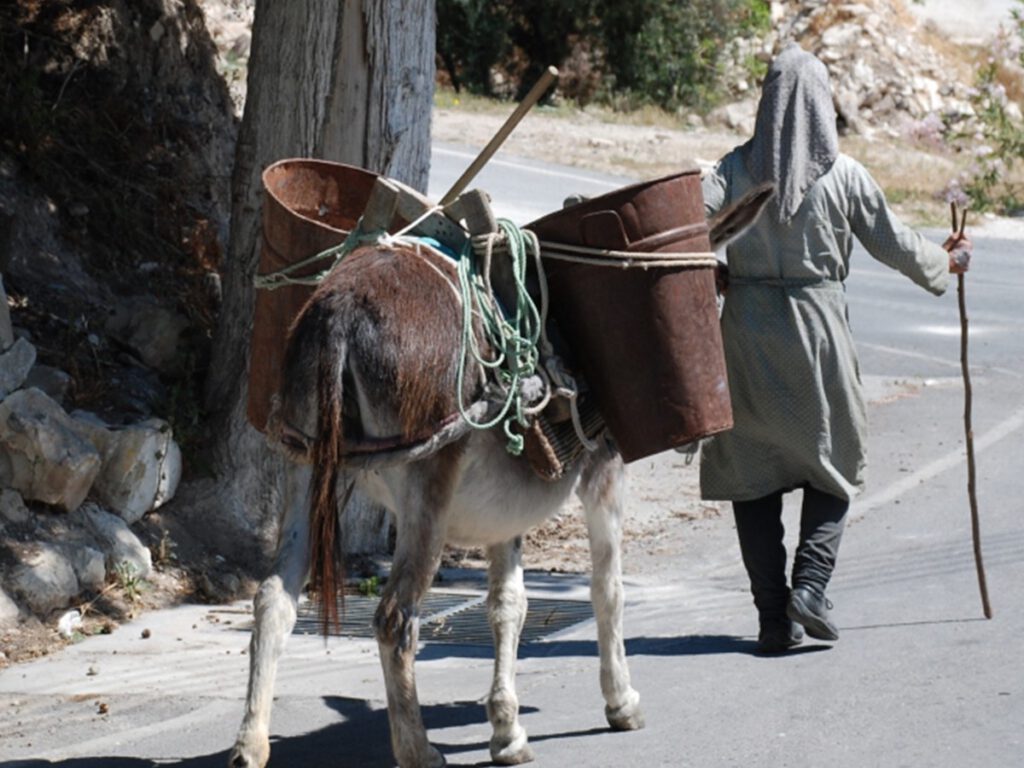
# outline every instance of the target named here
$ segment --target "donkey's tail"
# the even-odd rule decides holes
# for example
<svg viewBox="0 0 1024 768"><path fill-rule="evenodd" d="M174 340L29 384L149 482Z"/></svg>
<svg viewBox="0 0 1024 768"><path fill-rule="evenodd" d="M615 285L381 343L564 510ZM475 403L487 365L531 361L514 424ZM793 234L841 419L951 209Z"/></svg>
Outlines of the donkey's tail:
<svg viewBox="0 0 1024 768"><path fill-rule="evenodd" d="M287 381L306 389L307 398L315 386L317 421L311 454L312 472L310 495L310 590L320 609L321 628L324 635L339 624L339 600L343 608L344 569L340 517L352 491L352 482L348 482L341 499L338 494L343 436L343 368L347 354L347 336L340 332L338 320L312 302L299 318L292 332L286 364ZM312 405L310 399L304 399L307 406Z"/></svg>

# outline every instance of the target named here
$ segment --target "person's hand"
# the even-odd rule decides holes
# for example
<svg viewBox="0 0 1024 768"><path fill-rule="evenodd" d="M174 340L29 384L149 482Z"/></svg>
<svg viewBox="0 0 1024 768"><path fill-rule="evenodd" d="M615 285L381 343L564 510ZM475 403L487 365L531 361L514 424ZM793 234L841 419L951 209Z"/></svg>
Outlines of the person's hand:
<svg viewBox="0 0 1024 768"><path fill-rule="evenodd" d="M728 264L719 260L715 268L715 276L716 290L720 295L724 295L728 289L729 281L729 271Z"/></svg>
<svg viewBox="0 0 1024 768"><path fill-rule="evenodd" d="M962 274L968 271L971 257L973 250L973 244L966 234L961 233L954 235L950 235L943 244L943 248L949 253L949 272L953 274Z"/></svg>

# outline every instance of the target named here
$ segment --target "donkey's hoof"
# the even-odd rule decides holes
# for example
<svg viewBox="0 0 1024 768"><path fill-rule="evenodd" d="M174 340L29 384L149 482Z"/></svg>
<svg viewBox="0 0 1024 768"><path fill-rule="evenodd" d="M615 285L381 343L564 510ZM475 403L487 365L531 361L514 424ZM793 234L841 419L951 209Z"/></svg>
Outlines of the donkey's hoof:
<svg viewBox="0 0 1024 768"><path fill-rule="evenodd" d="M236 743L229 756L228 768L265 768L269 759L270 749L269 740L265 739L247 738L249 739L241 739Z"/></svg>
<svg viewBox="0 0 1024 768"><path fill-rule="evenodd" d="M617 708L611 708L606 706L605 711L607 721L613 730L622 731L642 729L645 725L644 717L639 705L639 696L635 695L634 701Z"/></svg>
<svg viewBox="0 0 1024 768"><path fill-rule="evenodd" d="M527 741L526 730L520 729L520 733L515 738L508 740L492 737L490 744L490 751L493 762L498 765L517 765L534 761L534 754Z"/></svg>

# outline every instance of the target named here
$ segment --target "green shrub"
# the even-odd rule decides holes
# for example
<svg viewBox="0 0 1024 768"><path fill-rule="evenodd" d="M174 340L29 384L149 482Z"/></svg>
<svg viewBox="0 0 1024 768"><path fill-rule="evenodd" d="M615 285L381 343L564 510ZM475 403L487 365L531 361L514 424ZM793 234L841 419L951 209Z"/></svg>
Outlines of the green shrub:
<svg viewBox="0 0 1024 768"><path fill-rule="evenodd" d="M968 203L974 210L990 210L1002 213L1017 213L1024 209L1024 189L1014 175L1015 167L1024 160L1024 128L1019 109L1012 110L1003 80L1005 64L1012 61L1024 68L1024 9L1013 9L1011 26L1003 30L976 74L975 86L970 93L970 101L975 113L972 124L955 127L953 140L960 148L973 154L973 165L961 178L953 183L953 198L960 197L959 202ZM1024 0L1015 0L1023 6Z"/></svg>
<svg viewBox="0 0 1024 768"><path fill-rule="evenodd" d="M722 58L732 40L765 31L769 25L769 3L765 0L579 0L495 0L438 0L437 50L441 64L457 90L464 87L472 92L493 95L492 71L501 71L516 82L516 94L521 97L547 65L585 69L586 73L567 71L565 81L584 84L570 90L570 96L584 102L595 92L590 83L597 77L604 102L626 106L650 104L672 109L684 106L706 107L714 102L720 90ZM751 60L750 67L756 70L759 63Z"/></svg>
<svg viewBox="0 0 1024 768"><path fill-rule="evenodd" d="M714 103L720 90L722 56L733 39L766 29L769 23L768 3L748 0L693 0L689 3L670 0L638 0L630 3L612 4L603 19L602 34L613 90L633 94L639 103L652 103L670 109L686 106L707 107Z"/></svg>

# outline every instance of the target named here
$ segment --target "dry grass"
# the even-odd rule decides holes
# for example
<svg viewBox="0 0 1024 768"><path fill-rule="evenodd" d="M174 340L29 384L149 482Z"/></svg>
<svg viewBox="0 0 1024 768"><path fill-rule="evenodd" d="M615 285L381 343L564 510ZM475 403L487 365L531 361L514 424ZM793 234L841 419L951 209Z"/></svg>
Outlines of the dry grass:
<svg viewBox="0 0 1024 768"><path fill-rule="evenodd" d="M503 149L513 155L635 178L654 178L678 171L683 164L693 160L713 161L747 138L728 130L690 129L646 122L650 113L635 113L628 117L597 109L577 110L562 107L557 110L533 110L513 133ZM907 221L916 225L945 226L948 206L941 194L949 182L970 164L969 156L916 145L907 140L882 136L873 140L855 136L843 138L840 148L866 166ZM433 127L434 139L482 147L512 110L511 104L472 97L455 104L451 93L439 92Z"/></svg>
<svg viewBox="0 0 1024 768"><path fill-rule="evenodd" d="M581 109L570 101L560 100L553 104L542 104L534 108L533 113L557 119L576 121L582 119L595 123L671 129L681 129L684 125L680 115L653 105L647 105L627 111L620 111L604 105L590 104ZM503 119L515 109L516 103L512 101L488 98L464 92L458 93L448 86L438 85L435 90L434 105L436 109L453 110L464 113L499 117Z"/></svg>

